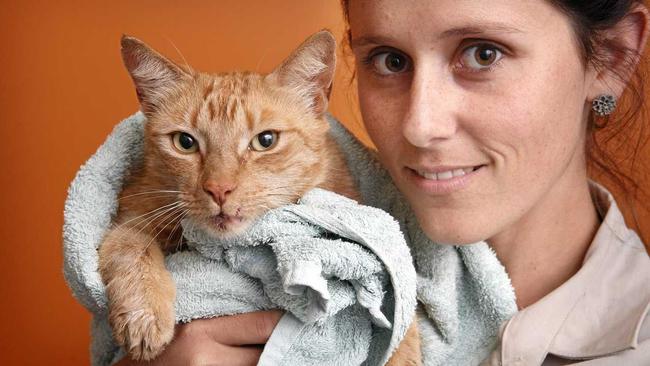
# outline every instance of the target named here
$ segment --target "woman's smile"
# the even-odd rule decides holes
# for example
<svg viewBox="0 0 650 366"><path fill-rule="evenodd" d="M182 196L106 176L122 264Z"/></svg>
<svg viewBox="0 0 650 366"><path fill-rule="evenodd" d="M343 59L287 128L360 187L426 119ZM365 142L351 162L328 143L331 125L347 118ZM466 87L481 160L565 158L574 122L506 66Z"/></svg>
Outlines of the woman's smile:
<svg viewBox="0 0 650 366"><path fill-rule="evenodd" d="M443 195L452 193L463 189L476 180L475 178L482 172L485 165L446 166L440 165L439 166L421 167L422 166L405 167L404 172L408 181L427 194L432 195Z"/></svg>

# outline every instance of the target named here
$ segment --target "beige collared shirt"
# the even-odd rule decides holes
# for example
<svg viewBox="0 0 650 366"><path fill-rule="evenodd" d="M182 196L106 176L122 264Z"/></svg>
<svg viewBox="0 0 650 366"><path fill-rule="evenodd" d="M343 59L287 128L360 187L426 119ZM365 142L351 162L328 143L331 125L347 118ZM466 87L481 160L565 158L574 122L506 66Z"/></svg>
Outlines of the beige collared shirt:
<svg viewBox="0 0 650 366"><path fill-rule="evenodd" d="M650 259L643 244L635 232L627 228L622 215L611 195L602 187L592 183L592 196L603 221L585 257L582 267L572 278L537 302L515 314L511 319L502 325L497 348L482 365L524 366L583 365L587 366L606 365L650 365Z"/></svg>

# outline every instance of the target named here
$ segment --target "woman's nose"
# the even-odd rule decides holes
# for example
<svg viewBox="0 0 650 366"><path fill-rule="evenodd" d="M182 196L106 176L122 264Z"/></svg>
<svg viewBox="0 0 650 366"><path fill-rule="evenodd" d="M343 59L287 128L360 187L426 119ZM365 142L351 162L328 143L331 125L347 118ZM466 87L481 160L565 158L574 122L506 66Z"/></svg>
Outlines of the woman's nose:
<svg viewBox="0 0 650 366"><path fill-rule="evenodd" d="M448 92L449 88L444 81L438 81L432 71L420 70L415 73L411 85L409 103L403 122L403 134L406 140L413 145L420 148L428 148L431 144L451 138L457 132L457 126L454 97Z"/></svg>

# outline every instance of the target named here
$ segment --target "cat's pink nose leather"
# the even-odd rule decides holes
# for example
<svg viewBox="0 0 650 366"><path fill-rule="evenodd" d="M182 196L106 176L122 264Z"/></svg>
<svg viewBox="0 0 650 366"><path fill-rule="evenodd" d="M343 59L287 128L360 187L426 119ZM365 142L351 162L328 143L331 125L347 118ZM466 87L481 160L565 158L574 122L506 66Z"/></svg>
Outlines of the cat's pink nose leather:
<svg viewBox="0 0 650 366"><path fill-rule="evenodd" d="M221 206L225 203L227 197L236 187L235 183L227 182L218 182L211 180L204 182L203 187L204 191L211 196L215 203Z"/></svg>

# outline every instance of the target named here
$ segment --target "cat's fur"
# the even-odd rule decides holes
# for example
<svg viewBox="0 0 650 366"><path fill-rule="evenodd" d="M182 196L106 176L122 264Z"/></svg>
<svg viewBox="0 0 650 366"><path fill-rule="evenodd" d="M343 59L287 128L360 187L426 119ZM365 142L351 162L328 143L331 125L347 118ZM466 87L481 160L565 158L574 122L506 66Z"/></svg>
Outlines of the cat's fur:
<svg viewBox="0 0 650 366"><path fill-rule="evenodd" d="M240 73L206 74L175 64L133 37L122 37L122 54L125 65L133 79L143 112L146 116L144 162L131 175L121 194L118 213L99 250L99 266L109 299L109 319L115 339L136 359L151 360L160 353L173 336L175 286L164 265L164 255L182 245L180 222L184 217L213 235L231 235L244 230L252 220L272 208L292 203L313 187L321 187L355 199L357 194L341 153L329 133L325 113L335 65L335 40L329 32L323 31L312 36L270 74ZM252 142L263 131L277 132L277 143L267 151L257 151ZM195 138L198 148L195 152L181 150L173 137L181 131ZM419 342L416 359L419 363Z"/></svg>

